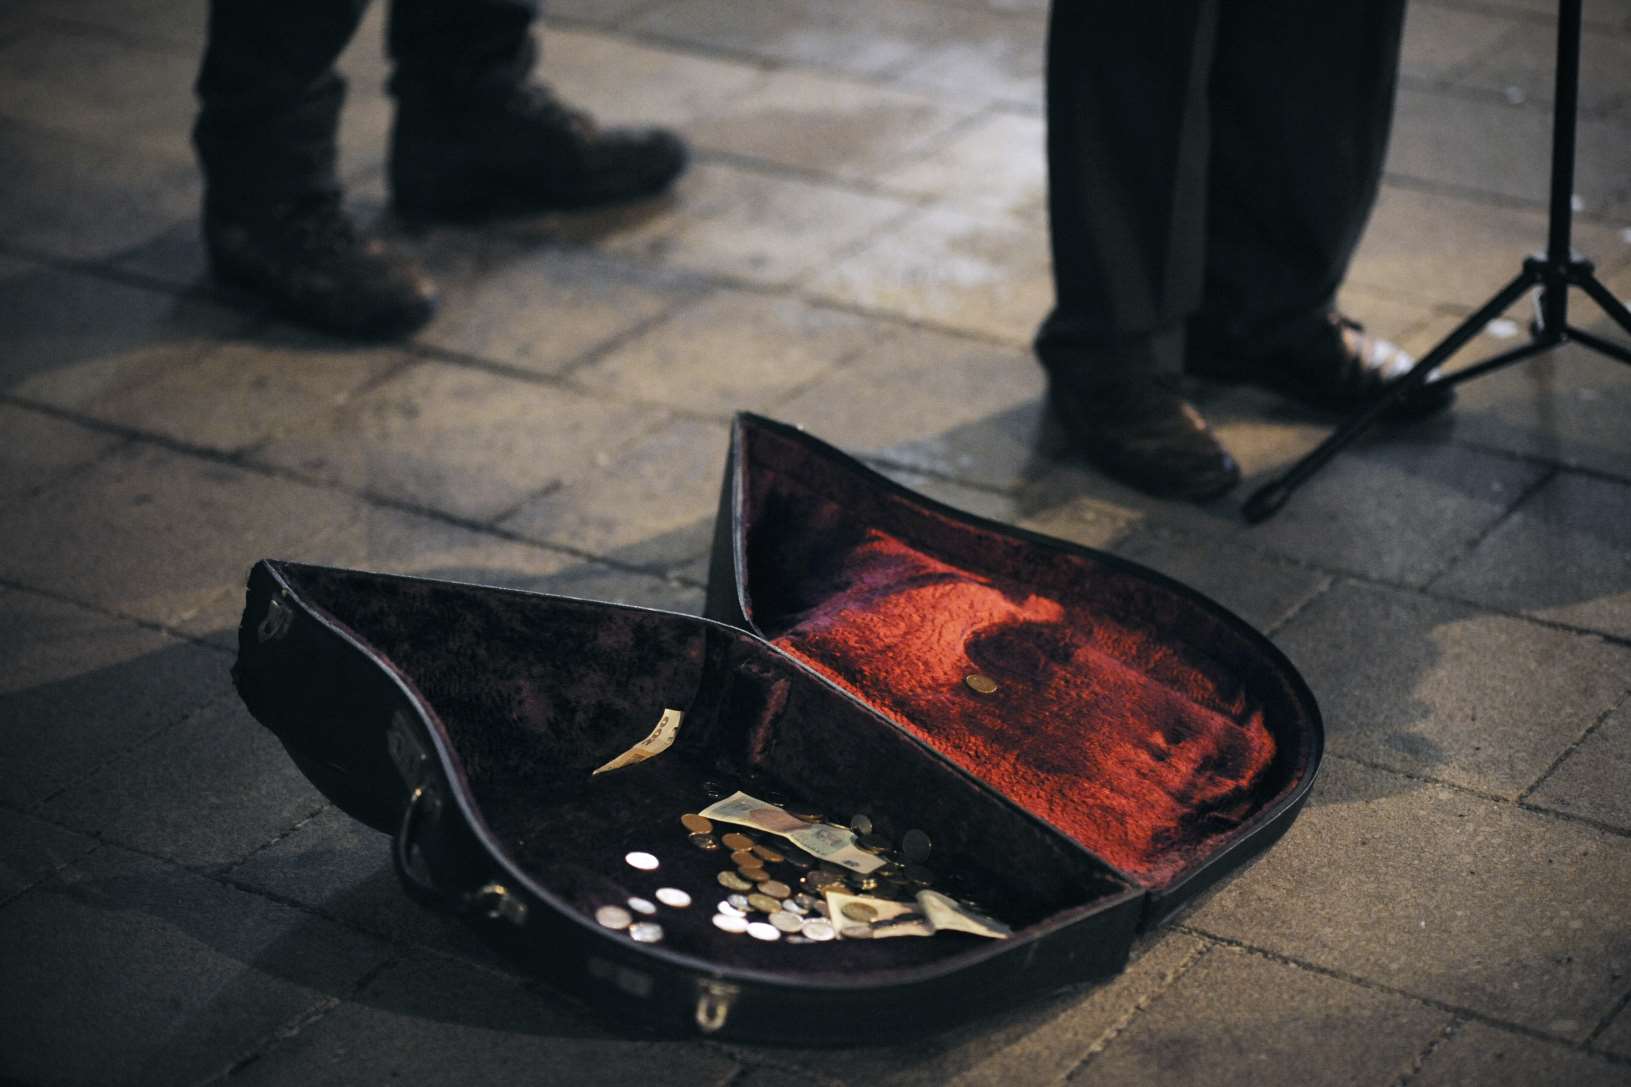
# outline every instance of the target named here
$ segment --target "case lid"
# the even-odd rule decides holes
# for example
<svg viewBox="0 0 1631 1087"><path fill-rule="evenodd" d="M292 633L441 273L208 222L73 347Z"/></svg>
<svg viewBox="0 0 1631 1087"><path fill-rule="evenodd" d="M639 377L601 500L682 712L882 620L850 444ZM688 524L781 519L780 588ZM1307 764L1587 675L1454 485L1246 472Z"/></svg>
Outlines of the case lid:
<svg viewBox="0 0 1631 1087"><path fill-rule="evenodd" d="M745 413L735 420L710 576L709 614L753 631L874 708L914 738L1154 893L1171 895L1184 883L1202 884L1258 830L1278 829L1306 793L1318 763L1323 733L1315 700L1294 668L1266 639L1216 603L1160 574L1110 555L964 514L904 488L795 428Z"/></svg>

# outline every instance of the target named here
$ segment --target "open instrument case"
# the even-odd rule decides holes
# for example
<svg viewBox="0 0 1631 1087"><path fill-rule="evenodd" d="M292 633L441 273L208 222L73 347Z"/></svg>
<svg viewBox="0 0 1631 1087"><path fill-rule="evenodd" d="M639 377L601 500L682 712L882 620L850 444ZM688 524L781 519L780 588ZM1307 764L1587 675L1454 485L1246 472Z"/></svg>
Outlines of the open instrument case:
<svg viewBox="0 0 1631 1087"><path fill-rule="evenodd" d="M405 889L432 907L460 914L540 975L628 1022L664 1031L808 1043L844 1043L938 1029L1015 1001L1120 971L1132 939L1275 841L1302 806L1320 759L1323 733L1315 701L1290 663L1256 631L1194 591L1125 560L957 512L902 487L794 428L745 414L734 425L710 570L707 618L474 585L266 561L252 569L235 676L242 697L319 789L350 815L391 835ZM922 828L934 842L928 865L1013 930L1006 940L943 931L927 938L761 942L710 925L725 854L694 848L679 818L736 789L816 807L840 824L865 811L884 829ZM690 909L662 909L660 943L597 924L596 911L665 884L689 891ZM637 743L669 707L685 713L671 747L646 761L596 776L593 771ZM657 872L633 870L623 860L634 849L660 858Z"/></svg>

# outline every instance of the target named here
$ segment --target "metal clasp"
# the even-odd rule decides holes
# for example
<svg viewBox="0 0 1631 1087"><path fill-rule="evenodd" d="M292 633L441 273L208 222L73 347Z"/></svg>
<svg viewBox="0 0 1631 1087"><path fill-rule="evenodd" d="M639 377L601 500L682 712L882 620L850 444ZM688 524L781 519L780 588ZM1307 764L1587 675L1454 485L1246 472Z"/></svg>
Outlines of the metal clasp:
<svg viewBox="0 0 1631 1087"><path fill-rule="evenodd" d="M485 916L490 920L502 920L518 927L524 924L528 912L526 903L517 896L511 893L507 887L497 882L490 882L479 888L474 897L475 901L483 905Z"/></svg>
<svg viewBox="0 0 1631 1087"><path fill-rule="evenodd" d="M267 612L257 628L258 639L262 643L279 639L286 635L294 619L294 610L284 599L284 593L269 600Z"/></svg>
<svg viewBox="0 0 1631 1087"><path fill-rule="evenodd" d="M704 979L698 982L699 994L695 1012L695 1021L702 1033L709 1034L717 1032L725 1025L731 1008L739 992L737 987L721 981L710 979Z"/></svg>

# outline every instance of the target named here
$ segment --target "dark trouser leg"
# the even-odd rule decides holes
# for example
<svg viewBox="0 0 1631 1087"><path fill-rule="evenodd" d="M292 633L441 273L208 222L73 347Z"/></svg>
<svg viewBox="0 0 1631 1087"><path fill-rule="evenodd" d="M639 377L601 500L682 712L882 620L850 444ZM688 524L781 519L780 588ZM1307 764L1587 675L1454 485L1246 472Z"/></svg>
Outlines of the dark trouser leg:
<svg viewBox="0 0 1631 1087"><path fill-rule="evenodd" d="M1216 0L1195 0L1149 5L1060 0L1052 6L1048 51L1047 94L1050 217L1057 305L1039 333L1036 352L1052 371L1093 369L1095 379L1114 380L1118 371L1176 370L1181 364L1184 321L1199 304L1202 285L1210 112L1207 94L1219 6Z"/></svg>
<svg viewBox="0 0 1631 1087"><path fill-rule="evenodd" d="M527 79L536 58L536 48L530 32L538 6L531 0L394 0L390 13L388 36L390 54L396 66L390 89L401 99L422 100L445 106L501 98Z"/></svg>
<svg viewBox="0 0 1631 1087"><path fill-rule="evenodd" d="M1274 348L1277 334L1331 305L1377 195L1390 127L1405 0L1351 0L1323 5L1289 0L1223 5L1212 77L1212 144L1203 308L1191 330L1192 346L1203 351L1209 343L1265 352Z"/></svg>
<svg viewBox="0 0 1631 1087"><path fill-rule="evenodd" d="M206 182L206 205L228 208L258 208L305 193L337 190L335 139L344 85L333 64L354 33L368 0L294 0L270 4L248 0L211 0L207 46L196 88L202 107L192 135Z"/></svg>

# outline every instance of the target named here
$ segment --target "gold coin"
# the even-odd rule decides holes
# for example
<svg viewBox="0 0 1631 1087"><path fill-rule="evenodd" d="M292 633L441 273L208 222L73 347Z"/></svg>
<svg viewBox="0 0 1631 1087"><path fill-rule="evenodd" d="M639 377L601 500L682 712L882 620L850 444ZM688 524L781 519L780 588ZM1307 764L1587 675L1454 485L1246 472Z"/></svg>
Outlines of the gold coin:
<svg viewBox="0 0 1631 1087"><path fill-rule="evenodd" d="M748 903L753 909L766 914L771 914L781 911L780 902L769 895L758 893L748 895Z"/></svg>
<svg viewBox="0 0 1631 1087"><path fill-rule="evenodd" d="M734 872L728 871L718 873L717 879L720 884L733 891L744 892L752 890L752 884Z"/></svg>
<svg viewBox="0 0 1631 1087"><path fill-rule="evenodd" d="M787 898L791 895L791 888L786 884L777 880L765 880L758 883L758 890L763 893L779 900Z"/></svg>
<svg viewBox="0 0 1631 1087"><path fill-rule="evenodd" d="M681 824L688 830L694 833L711 833L713 826L712 821L696 813L687 813L680 817Z"/></svg>
<svg viewBox="0 0 1631 1087"><path fill-rule="evenodd" d="M752 850L737 850L730 854L730 861L739 867L755 867L760 865L761 858Z"/></svg>
<svg viewBox="0 0 1631 1087"><path fill-rule="evenodd" d="M758 864L738 867L739 875L753 883L763 882L769 878L768 871Z"/></svg>
<svg viewBox="0 0 1631 1087"><path fill-rule="evenodd" d="M786 859L783 854L768 846L763 844L756 844L752 851L756 854L764 861L768 863L780 863Z"/></svg>
<svg viewBox="0 0 1631 1087"><path fill-rule="evenodd" d="M750 850L754 844L754 840L741 832L732 832L721 835L720 840L727 848L734 850Z"/></svg>
<svg viewBox="0 0 1631 1087"><path fill-rule="evenodd" d="M841 911L844 916L853 921L865 923L875 921L878 915L876 908L865 902L848 902L843 905Z"/></svg>
<svg viewBox="0 0 1631 1087"><path fill-rule="evenodd" d="M972 673L965 677L965 684L972 690L981 694L991 694L998 690L998 684L990 677L980 673Z"/></svg>

